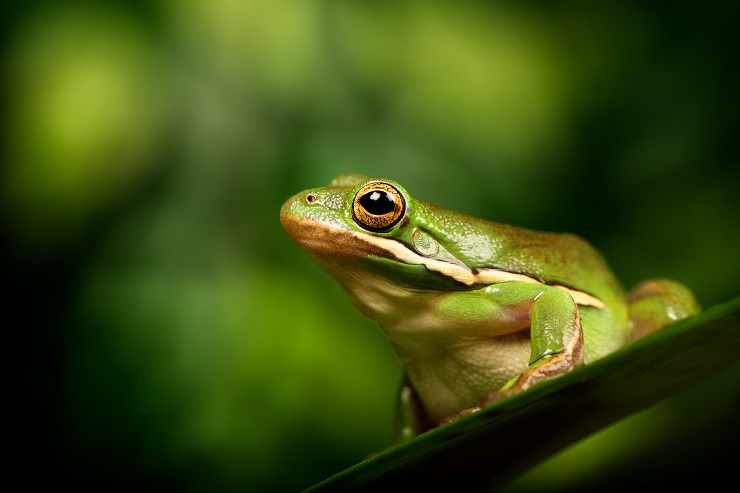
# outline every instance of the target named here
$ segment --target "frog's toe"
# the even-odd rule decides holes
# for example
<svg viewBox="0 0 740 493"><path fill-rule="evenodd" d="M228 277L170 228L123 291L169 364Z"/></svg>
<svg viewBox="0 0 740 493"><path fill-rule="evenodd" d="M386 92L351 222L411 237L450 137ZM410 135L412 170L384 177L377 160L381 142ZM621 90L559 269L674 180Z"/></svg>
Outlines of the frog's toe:
<svg viewBox="0 0 740 493"><path fill-rule="evenodd" d="M513 387L511 387L506 389L500 390L491 394L483 399L480 403L480 407L484 407L489 405L497 401L505 398L521 391Z"/></svg>
<svg viewBox="0 0 740 493"><path fill-rule="evenodd" d="M483 408L480 406L475 406L470 408L464 409L441 420L440 425L446 424L456 420L464 416L480 411Z"/></svg>
<svg viewBox="0 0 740 493"><path fill-rule="evenodd" d="M514 388L508 388L496 392L489 395L480 401L479 405L470 408L464 409L441 420L440 425L446 424L456 420L464 416L475 413L482 410L485 407L499 400L511 396L521 391Z"/></svg>

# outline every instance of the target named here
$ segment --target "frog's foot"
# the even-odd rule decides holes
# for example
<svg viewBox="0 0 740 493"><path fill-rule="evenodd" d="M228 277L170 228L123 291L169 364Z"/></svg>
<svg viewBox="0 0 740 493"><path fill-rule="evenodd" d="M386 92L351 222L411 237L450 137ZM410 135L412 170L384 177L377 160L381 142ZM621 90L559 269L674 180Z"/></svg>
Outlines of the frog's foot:
<svg viewBox="0 0 740 493"><path fill-rule="evenodd" d="M692 292L682 284L668 279L651 279L641 283L630 292L628 299L633 340L654 332L677 321L699 313L701 309Z"/></svg>
<svg viewBox="0 0 740 493"><path fill-rule="evenodd" d="M439 422L440 426L454 421L470 414L476 413L485 407L497 401L518 393L521 391L514 388L507 388L509 389L500 390L484 398L477 406L473 406L446 417L446 418Z"/></svg>
<svg viewBox="0 0 740 493"><path fill-rule="evenodd" d="M509 397L522 391L521 390L513 387L509 387L496 392L491 394L485 398L480 402L480 406L483 407L490 405L495 402L502 399Z"/></svg>
<svg viewBox="0 0 740 493"><path fill-rule="evenodd" d="M497 394L505 393L506 396L526 390L535 384L569 372L578 367L584 365L584 359L582 339L575 351L565 351L559 354L545 356L539 359L528 367L523 373L511 381L500 391L490 396L497 399L501 397Z"/></svg>
<svg viewBox="0 0 740 493"><path fill-rule="evenodd" d="M475 413L494 402L520 392L520 390L515 388L506 388L491 394L481 400L479 404L476 406L459 411L459 412L449 416L440 421L440 425L446 424L467 415Z"/></svg>
<svg viewBox="0 0 740 493"><path fill-rule="evenodd" d="M483 406L480 405L465 409L464 409L445 418L441 420L439 424L440 426L449 423L458 419L464 416L472 414L482 410Z"/></svg>
<svg viewBox="0 0 740 493"><path fill-rule="evenodd" d="M549 379L570 371L583 364L583 358L582 345L575 352L568 351L559 354L547 356L539 359L524 372L508 382L502 389L489 395L480 401L478 405L458 412L443 419L439 424L442 425L456 420L462 417L479 411L497 401L521 392L527 389L536 383Z"/></svg>

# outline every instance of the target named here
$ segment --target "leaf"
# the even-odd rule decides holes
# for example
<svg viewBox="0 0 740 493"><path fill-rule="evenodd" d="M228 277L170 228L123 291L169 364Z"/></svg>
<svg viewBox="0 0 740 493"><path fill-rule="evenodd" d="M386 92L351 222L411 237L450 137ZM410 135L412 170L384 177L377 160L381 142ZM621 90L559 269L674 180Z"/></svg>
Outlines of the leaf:
<svg viewBox="0 0 740 493"><path fill-rule="evenodd" d="M313 493L340 491L384 491L398 489L399 485L413 485L413 489L454 485L456 491L475 491L504 484L550 456L584 437L633 413L646 408L740 361L740 298L736 298L635 342L604 358L553 380L542 382L524 392L496 402L481 411L425 433L405 444L391 448L332 477L307 490Z"/></svg>

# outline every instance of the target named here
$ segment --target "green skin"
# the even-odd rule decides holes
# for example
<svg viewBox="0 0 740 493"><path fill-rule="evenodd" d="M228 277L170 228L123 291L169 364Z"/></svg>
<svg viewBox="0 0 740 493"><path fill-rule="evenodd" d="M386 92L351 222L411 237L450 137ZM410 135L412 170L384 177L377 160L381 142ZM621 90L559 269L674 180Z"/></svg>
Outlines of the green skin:
<svg viewBox="0 0 740 493"><path fill-rule="evenodd" d="M307 190L288 199L280 210L281 223L293 240L342 285L355 307L383 327L406 371L399 398L397 441L401 443L432 427L477 410L491 402L605 356L641 336L701 311L689 289L674 281L662 279L644 281L628 295L599 252L583 240L571 234L543 233L482 220L414 199L396 182L385 179L372 179L350 174L337 177L328 187ZM359 199L379 184L396 193L392 205L404 204L387 215L368 213ZM378 230L392 216L396 218L388 227Z"/></svg>

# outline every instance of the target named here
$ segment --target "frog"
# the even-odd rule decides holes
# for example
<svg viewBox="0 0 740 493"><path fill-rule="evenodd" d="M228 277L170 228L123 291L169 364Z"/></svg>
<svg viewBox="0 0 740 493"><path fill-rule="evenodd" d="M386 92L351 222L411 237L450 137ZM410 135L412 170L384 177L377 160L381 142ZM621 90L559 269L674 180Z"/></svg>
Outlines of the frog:
<svg viewBox="0 0 740 493"><path fill-rule="evenodd" d="M290 238L342 287L353 306L383 329L404 370L398 396L395 443L402 444L429 430L478 411L499 400L603 358L634 341L702 311L692 291L680 282L665 278L647 279L628 292L597 248L575 234L543 232L478 218L412 197L404 187L394 180L348 173L335 177L328 186L304 190L285 201L280 210L280 222Z"/></svg>

